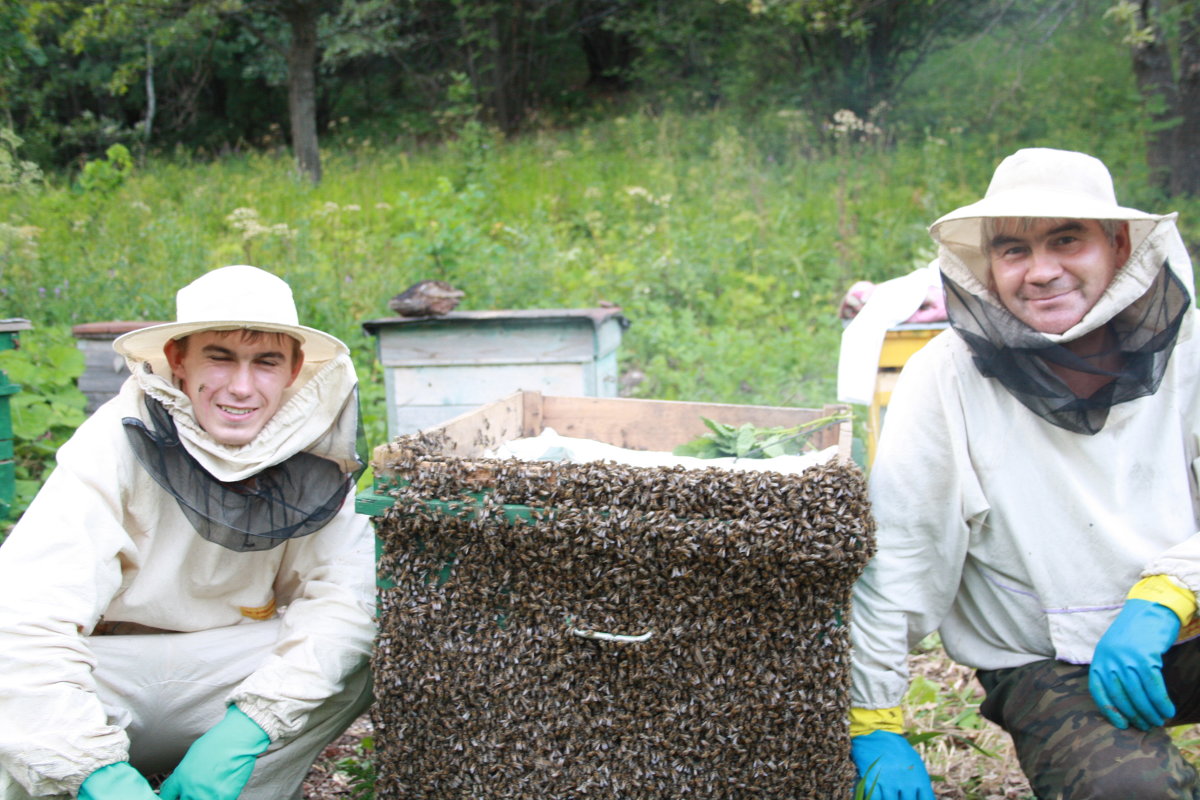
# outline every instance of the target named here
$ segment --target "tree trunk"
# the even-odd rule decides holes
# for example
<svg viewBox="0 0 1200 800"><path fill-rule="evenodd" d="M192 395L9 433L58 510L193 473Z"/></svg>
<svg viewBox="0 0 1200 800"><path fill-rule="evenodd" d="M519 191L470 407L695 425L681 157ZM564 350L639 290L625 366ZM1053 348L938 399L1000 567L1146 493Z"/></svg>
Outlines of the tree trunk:
<svg viewBox="0 0 1200 800"><path fill-rule="evenodd" d="M153 128L153 123L157 105L152 42L148 37L146 41L147 65L145 79L145 87L147 99L146 106L146 115L144 125L144 140L148 143L151 139Z"/></svg>
<svg viewBox="0 0 1200 800"><path fill-rule="evenodd" d="M1178 94L1167 43L1159 22L1160 12L1158 0L1142 0L1138 5L1138 26L1150 33L1150 40L1134 44L1132 53L1133 69L1141 96L1149 101L1152 128L1147 141L1147 162L1150 169L1153 184L1169 193L1176 136L1173 123L1178 107Z"/></svg>
<svg viewBox="0 0 1200 800"><path fill-rule="evenodd" d="M1185 13L1180 23L1179 65L1177 87L1177 114L1180 120L1174 129L1174 145L1172 166L1168 188L1172 195L1184 194L1200 195L1200 33L1197 29L1197 19Z"/></svg>
<svg viewBox="0 0 1200 800"><path fill-rule="evenodd" d="M299 1L287 4L284 13L291 30L291 42L287 53L288 75L288 96L292 142L298 170L315 185L320 182L322 175L318 142L316 115L316 74L319 3Z"/></svg>

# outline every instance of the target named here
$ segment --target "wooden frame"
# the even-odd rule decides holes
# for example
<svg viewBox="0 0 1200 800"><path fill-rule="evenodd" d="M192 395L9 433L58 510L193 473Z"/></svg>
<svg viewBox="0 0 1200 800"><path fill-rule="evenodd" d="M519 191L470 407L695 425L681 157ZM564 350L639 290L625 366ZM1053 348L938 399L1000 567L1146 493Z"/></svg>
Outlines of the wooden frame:
<svg viewBox="0 0 1200 800"><path fill-rule="evenodd" d="M447 454L476 459L503 442L537 435L548 427L565 436L591 439L630 449L668 451L709 431L701 417L737 426L747 422L759 427L793 426L836 413L849 411L849 405L829 404L820 409L614 398L552 396L533 391L520 391L431 428L426 433L447 435ZM820 449L837 446L837 458L848 461L851 457L852 426L849 419L816 433L813 443ZM389 459L395 445L387 444L375 448L372 461L377 479L390 476Z"/></svg>

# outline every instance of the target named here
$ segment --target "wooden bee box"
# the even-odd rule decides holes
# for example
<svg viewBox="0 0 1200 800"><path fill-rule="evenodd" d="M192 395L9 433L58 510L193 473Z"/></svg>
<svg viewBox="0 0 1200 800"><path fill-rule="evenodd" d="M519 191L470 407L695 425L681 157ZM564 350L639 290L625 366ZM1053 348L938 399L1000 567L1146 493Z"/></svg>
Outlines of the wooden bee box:
<svg viewBox="0 0 1200 800"><path fill-rule="evenodd" d="M553 427L561 433L639 449L667 450L706 431L700 416L732 424L795 425L834 411L548 396L520 392L420 435L404 436L374 451L375 486L358 507L374 515L381 546L380 630L374 657L378 798L415 798L821 798L851 796L855 776L847 730L849 672L847 620L850 588L873 551L873 529L861 473L849 458L849 423L822 430L817 447L838 446L839 458L796 474L487 459L481 453L498 443Z"/></svg>
<svg viewBox="0 0 1200 800"><path fill-rule="evenodd" d="M363 322L363 328L376 338L379 363L383 366L389 436L415 433L474 410L519 390L536 390L549 394L613 397L618 393L617 353L627 321L619 308L454 311L442 316L415 318L394 317Z"/></svg>

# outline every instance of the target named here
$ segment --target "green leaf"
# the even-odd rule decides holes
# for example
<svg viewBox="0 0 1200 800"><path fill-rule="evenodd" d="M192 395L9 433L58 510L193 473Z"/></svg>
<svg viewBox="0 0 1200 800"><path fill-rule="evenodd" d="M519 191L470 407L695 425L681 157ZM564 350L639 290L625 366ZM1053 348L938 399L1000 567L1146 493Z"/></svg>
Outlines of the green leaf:
<svg viewBox="0 0 1200 800"><path fill-rule="evenodd" d="M922 705L936 702L938 697L938 689L937 685L924 676L918 675L911 682L904 702L909 705Z"/></svg>
<svg viewBox="0 0 1200 800"><path fill-rule="evenodd" d="M37 383L37 366L19 350L7 350L0 352L0 370L6 373L10 381L23 385Z"/></svg>
<svg viewBox="0 0 1200 800"><path fill-rule="evenodd" d="M85 358L83 352L77 347L61 343L50 346L45 352L45 359L56 368L50 373L56 384L73 384L76 378L83 373L85 366Z"/></svg>
<svg viewBox="0 0 1200 800"><path fill-rule="evenodd" d="M14 436L23 439L36 439L45 435L52 425L53 415L51 406L37 397L29 397L30 402L23 402L24 398L19 394L13 396L11 406L13 430Z"/></svg>
<svg viewBox="0 0 1200 800"><path fill-rule="evenodd" d="M918 733L906 733L905 737L909 744L914 746L930 741L946 734L940 731L927 731Z"/></svg>
<svg viewBox="0 0 1200 800"><path fill-rule="evenodd" d="M755 438L755 431L754 426L749 423L745 423L738 431L735 448L735 455L740 458L745 457L753 449Z"/></svg>

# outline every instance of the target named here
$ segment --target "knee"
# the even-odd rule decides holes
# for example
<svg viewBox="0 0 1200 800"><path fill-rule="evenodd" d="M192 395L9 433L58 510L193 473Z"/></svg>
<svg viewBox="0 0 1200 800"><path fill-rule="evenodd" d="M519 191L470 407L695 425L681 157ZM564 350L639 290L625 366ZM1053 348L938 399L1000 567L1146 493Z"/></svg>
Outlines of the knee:
<svg viewBox="0 0 1200 800"><path fill-rule="evenodd" d="M358 717L368 709L373 699L373 689L372 674L368 663L354 673L348 678L342 691L330 698L327 702L327 707L333 713L353 719Z"/></svg>
<svg viewBox="0 0 1200 800"><path fill-rule="evenodd" d="M1066 788L1059 797L1063 800L1129 800L1133 798L1169 798L1190 799L1197 796L1197 772L1181 757L1169 758L1167 764L1154 754L1135 752L1131 753L1108 753L1079 765L1065 783Z"/></svg>

